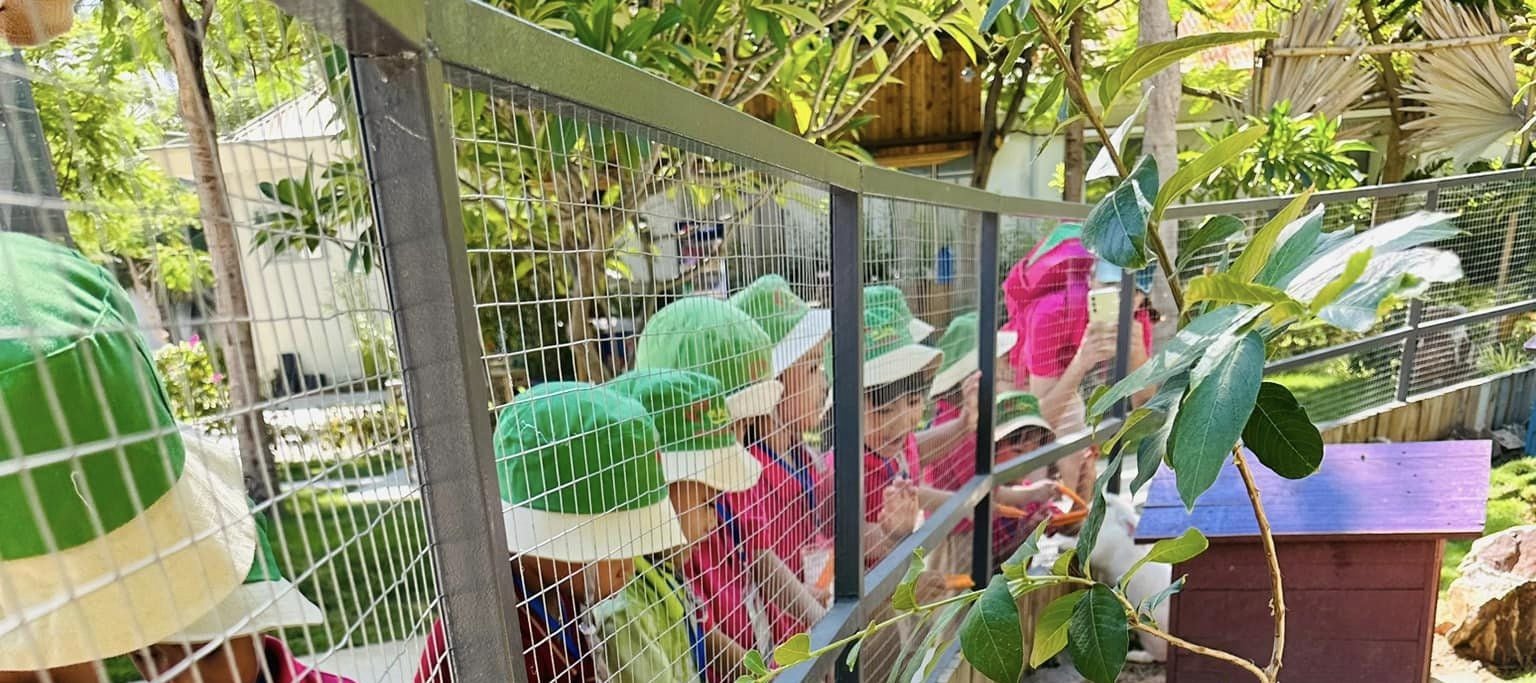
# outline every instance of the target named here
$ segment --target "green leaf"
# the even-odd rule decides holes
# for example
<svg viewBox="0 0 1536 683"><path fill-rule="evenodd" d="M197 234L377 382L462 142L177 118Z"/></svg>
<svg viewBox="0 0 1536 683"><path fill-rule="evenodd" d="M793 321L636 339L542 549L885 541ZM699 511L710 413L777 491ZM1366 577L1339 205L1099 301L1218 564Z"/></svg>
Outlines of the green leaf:
<svg viewBox="0 0 1536 683"><path fill-rule="evenodd" d="M1068 641L1068 628L1075 606L1087 595L1087 591L1076 591L1059 597L1047 604L1037 619L1029 662L1030 668L1038 668L1065 648Z"/></svg>
<svg viewBox="0 0 1536 683"><path fill-rule="evenodd" d="M1296 220L1312 196L1312 191L1308 190L1296 197L1274 217L1255 233L1253 238L1240 254L1229 271L1233 277L1245 282L1253 281L1262 270L1282 233Z"/></svg>
<svg viewBox="0 0 1536 683"><path fill-rule="evenodd" d="M1018 549L1000 566L1004 576L1010 579L1018 579L1027 576L1029 562L1039 551L1039 541L1043 536L1048 522L1042 522L1030 535Z"/></svg>
<svg viewBox="0 0 1536 683"><path fill-rule="evenodd" d="M1228 455L1240 436L1258 395L1265 358L1264 338L1257 332L1251 331L1229 352L1201 362L1208 367L1208 374L1202 378L1199 366L1191 376L1191 388L1175 417L1170 437L1177 447L1171 449L1171 463L1175 473L1178 491L1187 508L1192 509L1196 499L1214 483Z"/></svg>
<svg viewBox="0 0 1536 683"><path fill-rule="evenodd" d="M896 588L891 599L892 607L899 611L906 612L916 609L917 603L915 596L915 590L919 575L926 569L923 548L917 548L902 581Z"/></svg>
<svg viewBox="0 0 1536 683"><path fill-rule="evenodd" d="M1262 284L1247 282L1239 280L1229 273L1219 272L1206 275L1196 276L1189 281L1185 289L1185 300L1187 305L1203 302L1214 302L1220 304L1269 304L1290 302L1291 300L1282 290Z"/></svg>
<svg viewBox="0 0 1536 683"><path fill-rule="evenodd" d="M1192 189L1244 152L1251 148L1255 142L1267 132L1267 127L1261 124L1255 124L1218 141L1197 158L1182 166L1171 175L1158 197L1152 213L1153 221L1160 221L1166 209Z"/></svg>
<svg viewBox="0 0 1536 683"><path fill-rule="evenodd" d="M1172 427L1177 417L1180 401L1189 382L1189 373L1178 374L1164 382L1156 394L1145 406L1155 410L1166 410L1167 414L1163 419L1159 429L1155 434L1144 439L1137 445L1137 474L1128 487L1133 494L1138 491L1151 480L1163 463L1172 437Z"/></svg>
<svg viewBox="0 0 1536 683"><path fill-rule="evenodd" d="M1368 248L1351 256L1344 271L1322 288L1310 303L1309 310L1314 314L1335 301L1345 291L1359 281L1374 254L1373 250Z"/></svg>
<svg viewBox="0 0 1536 683"><path fill-rule="evenodd" d="M1417 248L1411 250L1380 255L1373 258L1357 284L1349 288L1334 302L1318 311L1319 318L1341 329L1363 333L1369 330L1396 300L1420 296L1433 282L1450 282L1461 278L1462 274L1457 256L1452 252L1429 248Z"/></svg>
<svg viewBox="0 0 1536 683"><path fill-rule="evenodd" d="M999 15L1009 4L1013 0L991 0L987 10L982 20L979 25L980 30L988 32ZM1030 0L1018 0L1019 3L1027 10Z"/></svg>
<svg viewBox="0 0 1536 683"><path fill-rule="evenodd" d="M1286 286L1287 293L1297 300L1305 302L1312 301L1324 287L1345 271L1351 258L1359 252L1371 249L1376 255L1363 280L1376 280L1391 273L1387 270L1377 270L1376 261L1396 252L1402 252L1424 244L1456 236L1459 232L1450 222L1451 214L1419 212L1401 219L1388 222L1344 239L1330 240L1292 279ZM1459 265L1439 258L1432 258L1414 266L1433 266L1434 270L1428 274L1437 277L1456 278L1460 276Z"/></svg>
<svg viewBox="0 0 1536 683"><path fill-rule="evenodd" d="M1145 242L1148 216L1158 192L1158 172L1155 160L1148 154L1140 159L1129 176L1091 210L1084 224L1082 239L1086 247L1099 257L1124 268L1138 270L1148 265Z"/></svg>
<svg viewBox="0 0 1536 683"><path fill-rule="evenodd" d="M768 673L768 668L762 654L756 650L749 650L746 654L743 661L743 666L750 672L757 675L762 675Z"/></svg>
<svg viewBox="0 0 1536 683"><path fill-rule="evenodd" d="M1118 171L1110 154L1111 145L1117 153L1124 149L1124 141L1146 108L1150 98L1150 92L1143 95L1133 112L1118 125L1109 135L1109 142L1102 147L1085 174L1085 181L1091 181L1102 178L1118 176Z"/></svg>
<svg viewBox="0 0 1536 683"><path fill-rule="evenodd" d="M1078 533L1078 539L1075 547L1080 565L1085 575L1091 577L1091 569L1089 565L1097 540L1102 528L1108 506L1105 497L1109 480L1113 476L1118 476L1120 463L1125 452L1121 450L1114 452L1100 475L1096 478L1088 512Z"/></svg>
<svg viewBox="0 0 1536 683"><path fill-rule="evenodd" d="M797 633L788 640L774 649L773 657L776 667L788 667L806 661L810 659L811 643L808 634L802 633Z"/></svg>
<svg viewBox="0 0 1536 683"><path fill-rule="evenodd" d="M1051 568L1051 574L1058 576L1067 576L1069 572L1072 562L1075 557L1075 548L1069 548L1054 562Z"/></svg>
<svg viewBox="0 0 1536 683"><path fill-rule="evenodd" d="M1022 57L1023 52L1034 43L1033 35L1022 34L1010 39L1008 50L1003 61L999 63L1001 68L1007 70L1012 70ZM1050 84L1048 84L1041 97L1050 92ZM1058 86L1057 91L1058 97L1060 90ZM1023 121L1029 121L1027 116Z"/></svg>
<svg viewBox="0 0 1536 683"><path fill-rule="evenodd" d="M1068 648L1078 672L1093 683L1114 683L1124 665L1129 645L1129 624L1125 611L1111 589L1103 585L1095 585L1087 591L1087 595L1074 606L1068 629Z"/></svg>
<svg viewBox="0 0 1536 683"><path fill-rule="evenodd" d="M920 644L912 653L903 667L893 667L888 680L900 681L927 680L942 658L937 655L941 639L948 640L950 634L947 630L949 626L967 605L959 601L948 605L938 612L932 623L926 625L926 634Z"/></svg>
<svg viewBox="0 0 1536 683"><path fill-rule="evenodd" d="M789 101L794 119L796 132L802 134L806 133L810 128L813 114L811 104L806 100L800 97L791 95Z"/></svg>
<svg viewBox="0 0 1536 683"><path fill-rule="evenodd" d="M1150 614L1155 611L1160 604L1181 591L1186 582L1187 576L1182 576L1157 593L1143 601L1138 607L1139 612Z"/></svg>
<svg viewBox="0 0 1536 683"><path fill-rule="evenodd" d="M1246 229L1246 224L1239 218L1228 215L1217 215L1207 219L1196 232L1179 247L1178 270L1183 271L1197 254L1208 246L1223 242Z"/></svg>
<svg viewBox="0 0 1536 683"><path fill-rule="evenodd" d="M1100 451L1112 451L1118 445L1124 448L1132 448L1142 439L1157 431L1161 424L1162 413L1142 407L1134 410L1127 416L1119 430L1109 439L1100 444Z"/></svg>
<svg viewBox="0 0 1536 683"><path fill-rule="evenodd" d="M819 17L805 8L800 6L787 4L764 4L757 7L800 22L811 27L819 27L823 25Z"/></svg>
<svg viewBox="0 0 1536 683"><path fill-rule="evenodd" d="M1209 546L1209 541L1198 529L1189 528L1180 537L1164 539L1155 543L1149 551L1130 568L1121 579L1119 584L1122 592L1135 574L1147 563L1175 564L1188 561L1204 552Z"/></svg>
<svg viewBox="0 0 1536 683"><path fill-rule="evenodd" d="M1232 44L1273 38L1276 34L1266 31L1250 31L1246 32L1223 32L1201 33L1138 47L1125 61L1110 68L1105 74L1100 91L1100 105L1107 108L1123 90L1130 87L1187 57L1207 49Z"/></svg>
<svg viewBox="0 0 1536 683"><path fill-rule="evenodd" d="M1244 445L1257 456L1260 462L1280 476L1292 479L1304 478L1319 469L1324 453L1323 440L1317 428L1289 389L1281 384L1266 381L1262 383L1255 406L1242 433Z"/></svg>
<svg viewBox="0 0 1536 683"><path fill-rule="evenodd" d="M1118 402L1149 386L1159 384L1186 370L1205 353L1207 347L1217 339L1252 322L1260 312L1258 308L1234 305L1216 309L1194 318L1145 363L1112 387L1088 402L1088 413L1090 417L1103 415Z"/></svg>
<svg viewBox="0 0 1536 683"><path fill-rule="evenodd" d="M1017 605L1009 590L1007 579L994 574L990 583L964 619L959 632L962 650L966 659L978 672L999 683L1013 683L1019 680L1023 669L1022 631Z"/></svg>
<svg viewBox="0 0 1536 683"><path fill-rule="evenodd" d="M1294 274L1310 257L1321 236L1324 216L1324 207L1320 205L1304 218L1293 222L1282 231L1277 242L1277 247L1256 278L1257 282L1277 287L1283 288Z"/></svg>

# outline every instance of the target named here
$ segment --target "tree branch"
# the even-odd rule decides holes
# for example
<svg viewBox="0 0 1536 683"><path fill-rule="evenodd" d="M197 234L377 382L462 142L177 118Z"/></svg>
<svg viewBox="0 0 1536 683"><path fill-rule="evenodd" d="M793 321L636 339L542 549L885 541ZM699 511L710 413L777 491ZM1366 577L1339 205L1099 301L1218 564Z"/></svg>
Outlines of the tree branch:
<svg viewBox="0 0 1536 683"><path fill-rule="evenodd" d="M1242 107L1241 101L1236 97L1214 90L1201 89L1187 84L1181 84L1181 92L1185 95L1210 100L1225 105L1234 109L1240 111Z"/></svg>
<svg viewBox="0 0 1536 683"><path fill-rule="evenodd" d="M1272 680L1267 673L1249 660L1227 652L1198 645L1173 635L1154 626L1142 622L1138 620L1131 626L1135 630L1165 640L1170 644L1193 653L1233 664L1251 673L1261 682L1268 683Z"/></svg>
<svg viewBox="0 0 1536 683"><path fill-rule="evenodd" d="M1282 663L1282 659L1285 646L1285 630L1286 612L1281 573L1272 530L1262 505L1261 494L1240 448L1233 447L1234 463L1240 474L1252 505L1258 525L1272 584L1272 609L1274 620L1274 640L1271 659L1266 671L1271 680L1277 679Z"/></svg>

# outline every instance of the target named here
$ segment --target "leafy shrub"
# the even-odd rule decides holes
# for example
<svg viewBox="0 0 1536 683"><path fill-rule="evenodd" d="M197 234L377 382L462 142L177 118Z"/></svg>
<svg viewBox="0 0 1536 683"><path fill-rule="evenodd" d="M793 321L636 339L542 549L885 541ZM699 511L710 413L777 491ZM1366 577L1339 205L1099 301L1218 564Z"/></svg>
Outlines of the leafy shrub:
<svg viewBox="0 0 1536 683"><path fill-rule="evenodd" d="M229 393L224 374L220 372L208 346L201 343L199 335L194 335L186 341L165 346L155 353L155 363L169 397L173 413L178 421L195 423L207 431L220 433L229 431L231 425L225 414L229 407Z"/></svg>

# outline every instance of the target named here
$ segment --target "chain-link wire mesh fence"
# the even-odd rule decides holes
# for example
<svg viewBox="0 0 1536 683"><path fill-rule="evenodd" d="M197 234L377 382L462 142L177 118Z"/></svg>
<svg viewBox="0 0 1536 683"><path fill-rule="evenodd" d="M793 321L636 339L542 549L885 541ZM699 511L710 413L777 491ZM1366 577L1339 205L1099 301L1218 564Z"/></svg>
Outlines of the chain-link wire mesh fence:
<svg viewBox="0 0 1536 683"><path fill-rule="evenodd" d="M1012 199L858 166L474 4L454 1L431 8L436 25L338 3L297 5L298 21L266 2L221 3L197 31L217 132L177 112L176 58L123 38L132 59L103 81L75 41L0 66L32 98L5 115L35 118L43 137L4 137L26 180L0 196L4 208L0 393L0 681L212 680L220 672L300 681L309 666L354 681L530 680L727 681L773 659L776 646L807 630L816 648L893 613L912 551L926 551L914 598L927 601L979 583L1041 522L1069 532L1102 467L1091 455L1083 391L1146 361L1158 315L1140 277L1104 268L1080 243L1084 206ZM1421 208L1453 212L1463 233L1439 246L1457 252L1467 276L1358 336L1295 328L1281 342L1274 374L1323 422L1529 366L1531 180L1501 175L1317 196L1328 230L1361 230ZM856 674L828 655L787 680L922 678L938 664L956 621L895 628L863 644ZM1191 235L1214 212L1238 216L1245 230L1182 260L1185 279L1232 259L1285 199L1178 208L1181 235ZM558 55L556 76L483 50L489 30L523 51ZM158 35L154 8L124 14L129 36ZM101 140L121 142L122 165L99 163ZM70 41L119 39L97 20ZM280 92L259 87L254 73L281 74Z"/></svg>

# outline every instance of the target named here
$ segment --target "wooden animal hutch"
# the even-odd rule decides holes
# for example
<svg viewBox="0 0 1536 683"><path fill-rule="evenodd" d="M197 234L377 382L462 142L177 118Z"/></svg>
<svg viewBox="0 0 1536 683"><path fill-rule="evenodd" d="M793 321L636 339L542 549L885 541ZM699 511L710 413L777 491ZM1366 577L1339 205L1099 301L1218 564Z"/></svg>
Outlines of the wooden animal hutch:
<svg viewBox="0 0 1536 683"><path fill-rule="evenodd" d="M1483 528L1490 470L1490 441L1449 441L1445 442L1328 445L1321 470L1304 480L1286 480L1258 466L1255 475L1276 540L1287 604L1287 642L1281 679L1285 683L1422 683L1427 681L1441 560L1446 539L1476 538ZM1222 649L1267 664L1273 636L1269 577L1252 508L1235 467L1229 464L1191 513L1181 503L1170 471L1155 477L1137 533L1138 543L1174 537L1194 526L1210 538L1211 547L1199 557L1174 567L1173 576L1188 575L1183 591L1172 599L1169 631L1198 644ZM1233 665L1170 648L1167 683L1229 683L1249 676Z"/></svg>

